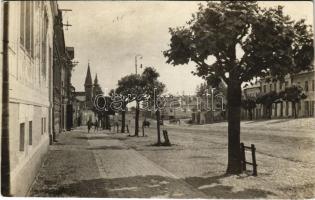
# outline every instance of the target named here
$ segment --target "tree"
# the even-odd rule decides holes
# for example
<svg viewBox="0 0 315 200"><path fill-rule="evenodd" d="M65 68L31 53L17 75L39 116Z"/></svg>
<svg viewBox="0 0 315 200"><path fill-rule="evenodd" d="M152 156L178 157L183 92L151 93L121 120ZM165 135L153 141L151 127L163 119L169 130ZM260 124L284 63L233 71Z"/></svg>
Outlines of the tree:
<svg viewBox="0 0 315 200"><path fill-rule="evenodd" d="M159 74L155 69L151 67L146 67L148 68L145 68L142 74L142 79L145 84L144 88L144 92L148 98L147 99L148 107L150 107L154 109L156 115L157 127L157 144L158 146L162 144L161 142L160 121L160 109L162 102L158 101L160 100L159 96L164 92L165 86L162 82L158 81Z"/></svg>
<svg viewBox="0 0 315 200"><path fill-rule="evenodd" d="M209 107L210 105L212 109L212 97L211 97L213 91L213 97L214 105L213 104L214 109L223 107L222 106L222 98L226 97L226 89L223 84L222 81L218 81L220 82L214 87L210 84L206 82L202 83L196 87L196 96L200 98L201 98L200 105L201 110L206 110L206 107L211 108Z"/></svg>
<svg viewBox="0 0 315 200"><path fill-rule="evenodd" d="M270 91L270 92L263 94L257 97L256 102L256 103L261 104L263 105L265 109L264 116L265 117L268 119L271 119L272 111L272 107L273 103L279 103L281 102L281 98L278 93L274 91Z"/></svg>
<svg viewBox="0 0 315 200"><path fill-rule="evenodd" d="M250 1L224 1L220 2L208 2L206 6L200 4L197 13L192 15L192 19L188 21L186 26L169 29L171 35L170 44L170 48L164 52L167 62L173 65L181 65L189 63L191 61L196 64L196 70L193 74L201 77L213 85L216 86L221 79L227 84L228 118L228 161L227 174L238 174L242 172L241 164L240 141L240 117L241 95L241 84L258 77L270 77L275 80L279 79L283 79L286 74L291 73L297 73L303 70L308 70L313 59L314 54L312 32L311 26L306 25L304 20L295 21L283 13L283 7L279 6L275 8L260 8L256 2Z"/></svg>
<svg viewBox="0 0 315 200"><path fill-rule="evenodd" d="M121 78L118 82L118 87L116 90L117 95L116 98L119 98L121 103L122 119L122 131L124 131L125 127L125 113L127 104L131 102L136 101L136 107L135 112L136 110L135 123L135 136L138 136L139 130L139 118L140 108L139 104L144 99L142 98L143 92L143 87L144 85L140 75L136 74L132 74Z"/></svg>
<svg viewBox="0 0 315 200"><path fill-rule="evenodd" d="M206 82L204 82L197 86L196 91L196 96L198 97L202 97L206 94L210 92L209 91L210 88Z"/></svg>
<svg viewBox="0 0 315 200"><path fill-rule="evenodd" d="M292 107L293 117L296 118L298 117L296 109L296 105L298 102L299 104L302 99L306 99L307 98L306 94L303 93L303 88L300 86L293 85L293 86L287 88L286 87L284 91L280 92L280 97L285 101L293 102L292 103Z"/></svg>
<svg viewBox="0 0 315 200"><path fill-rule="evenodd" d="M247 111L248 111L249 115L249 120L252 120L253 118L253 114L252 112L255 107L256 109L256 99L252 97L246 97L244 100L243 98L241 104L243 108Z"/></svg>

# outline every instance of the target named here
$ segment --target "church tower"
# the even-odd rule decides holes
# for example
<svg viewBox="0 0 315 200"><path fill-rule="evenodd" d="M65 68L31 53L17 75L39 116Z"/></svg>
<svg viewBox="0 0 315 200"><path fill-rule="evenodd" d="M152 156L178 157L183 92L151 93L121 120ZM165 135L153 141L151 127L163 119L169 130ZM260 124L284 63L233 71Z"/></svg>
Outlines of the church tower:
<svg viewBox="0 0 315 200"><path fill-rule="evenodd" d="M90 65L88 62L88 65L86 77L84 87L85 87L86 103L87 107L92 107L92 100L93 90L93 86L92 79L90 71Z"/></svg>
<svg viewBox="0 0 315 200"><path fill-rule="evenodd" d="M103 94L102 90L98 82L97 73L94 80L93 91L93 97L94 97L99 94Z"/></svg>

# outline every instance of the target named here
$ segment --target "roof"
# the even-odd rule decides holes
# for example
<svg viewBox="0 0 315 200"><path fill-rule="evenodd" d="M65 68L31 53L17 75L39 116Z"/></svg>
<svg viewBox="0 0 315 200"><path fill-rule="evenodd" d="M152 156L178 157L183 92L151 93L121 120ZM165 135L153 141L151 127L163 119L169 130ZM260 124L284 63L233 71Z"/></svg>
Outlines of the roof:
<svg viewBox="0 0 315 200"><path fill-rule="evenodd" d="M86 75L85 84L83 85L92 85L92 80L90 70L90 66L88 62L87 74Z"/></svg>

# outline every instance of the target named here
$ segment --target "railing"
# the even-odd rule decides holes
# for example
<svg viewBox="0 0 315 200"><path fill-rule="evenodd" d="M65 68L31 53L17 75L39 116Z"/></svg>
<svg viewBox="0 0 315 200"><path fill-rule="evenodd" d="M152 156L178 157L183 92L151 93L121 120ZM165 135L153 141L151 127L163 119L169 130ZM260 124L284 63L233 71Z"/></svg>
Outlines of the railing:
<svg viewBox="0 0 315 200"><path fill-rule="evenodd" d="M253 176L257 176L257 171L256 154L255 156L256 149L254 144L251 144L251 146L245 146L244 143L241 143L240 146L241 150L242 162L242 168L245 172L246 168L246 164L252 165L253 167ZM246 151L251 151L252 157L252 162L250 162L246 161Z"/></svg>

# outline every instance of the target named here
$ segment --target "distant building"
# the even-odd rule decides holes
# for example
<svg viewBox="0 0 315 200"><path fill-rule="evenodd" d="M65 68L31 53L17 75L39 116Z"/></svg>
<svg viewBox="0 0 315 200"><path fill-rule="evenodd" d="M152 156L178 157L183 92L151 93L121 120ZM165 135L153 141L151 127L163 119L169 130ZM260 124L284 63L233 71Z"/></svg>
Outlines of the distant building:
<svg viewBox="0 0 315 200"><path fill-rule="evenodd" d="M256 96L267 93L271 91L274 91L278 92L282 91L287 87L294 85L298 85L302 87L304 92L307 96L307 98L301 101L297 106L297 111L298 117L314 117L314 68L313 70L300 73L292 76L288 75L285 78L284 82L276 81L278 82L268 82L264 79L261 80L256 84L252 86L248 87L243 90L243 95L246 96L258 97ZM272 107L272 118L283 118L292 117L292 102L281 102L277 104L275 102ZM256 119L262 118L266 112L266 108L258 104L253 113L253 118ZM242 114L243 118L247 118L247 114L245 110L242 110Z"/></svg>
<svg viewBox="0 0 315 200"><path fill-rule="evenodd" d="M70 130L72 126L72 93L74 88L71 84L71 73L74 66L72 61L74 58L74 47L66 47L65 42L62 17L62 13L59 9L58 14L55 18L54 34L53 47L54 45L53 54L54 57L53 62L53 123L53 127L54 139L56 136L56 134L66 130Z"/></svg>
<svg viewBox="0 0 315 200"><path fill-rule="evenodd" d="M84 85L85 91L81 91L75 92L75 98L76 104L74 113L76 118L75 120L77 125L86 125L87 121L90 119L95 122L96 117L94 111L93 112L94 106L93 101L95 96L99 94L103 94L102 90L98 82L97 73L94 80L94 85L92 82L92 78L90 70L90 64L88 63L87 73L86 76Z"/></svg>

